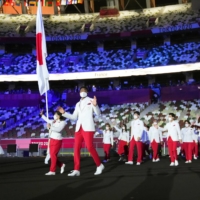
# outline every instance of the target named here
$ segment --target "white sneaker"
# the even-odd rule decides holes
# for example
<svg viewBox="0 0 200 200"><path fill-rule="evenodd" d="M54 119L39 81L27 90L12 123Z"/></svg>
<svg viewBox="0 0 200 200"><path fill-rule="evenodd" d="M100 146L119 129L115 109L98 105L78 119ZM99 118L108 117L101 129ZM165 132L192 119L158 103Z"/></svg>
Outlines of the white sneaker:
<svg viewBox="0 0 200 200"><path fill-rule="evenodd" d="M155 161L155 162L159 162L160 160L158 157Z"/></svg>
<svg viewBox="0 0 200 200"><path fill-rule="evenodd" d="M194 154L194 158L196 161L197 158Z"/></svg>
<svg viewBox="0 0 200 200"><path fill-rule="evenodd" d="M173 162L171 162L170 166L175 166L175 163Z"/></svg>
<svg viewBox="0 0 200 200"><path fill-rule="evenodd" d="M175 166L178 166L179 164L177 160L175 160Z"/></svg>
<svg viewBox="0 0 200 200"><path fill-rule="evenodd" d="M63 174L65 169L65 164L63 164L61 168L60 173Z"/></svg>
<svg viewBox="0 0 200 200"><path fill-rule="evenodd" d="M129 162L125 162L125 164L132 165L133 165L133 161L127 161Z"/></svg>
<svg viewBox="0 0 200 200"><path fill-rule="evenodd" d="M191 159L190 161L189 159L188 163L192 163Z"/></svg>
<svg viewBox="0 0 200 200"><path fill-rule="evenodd" d="M49 172L44 175L55 175L55 172L53 172L49 171Z"/></svg>
<svg viewBox="0 0 200 200"><path fill-rule="evenodd" d="M96 172L95 171L94 175L100 175L104 169L105 168L103 164L101 164L101 165L97 167Z"/></svg>
<svg viewBox="0 0 200 200"><path fill-rule="evenodd" d="M137 162L136 165L140 165L142 163Z"/></svg>
<svg viewBox="0 0 200 200"><path fill-rule="evenodd" d="M184 163L189 163L189 161L187 161Z"/></svg>
<svg viewBox="0 0 200 200"><path fill-rule="evenodd" d="M154 160L153 158L152 162L156 162L155 158Z"/></svg>
<svg viewBox="0 0 200 200"><path fill-rule="evenodd" d="M80 171L76 170L72 170L71 173L68 174L68 176L80 176Z"/></svg>

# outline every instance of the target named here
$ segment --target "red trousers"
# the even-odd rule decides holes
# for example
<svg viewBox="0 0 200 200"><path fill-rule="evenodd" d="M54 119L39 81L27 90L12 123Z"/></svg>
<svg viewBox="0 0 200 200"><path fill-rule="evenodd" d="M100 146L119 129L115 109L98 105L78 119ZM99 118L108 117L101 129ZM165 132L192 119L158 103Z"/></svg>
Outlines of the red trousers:
<svg viewBox="0 0 200 200"><path fill-rule="evenodd" d="M118 150L118 154L121 155L123 154L128 155L128 149L127 142L122 140L119 141Z"/></svg>
<svg viewBox="0 0 200 200"><path fill-rule="evenodd" d="M49 146L50 150L51 163L50 170L51 172L55 172L56 170L56 166L60 167L60 169L63 164L64 163L61 163L58 159L57 155L62 145L62 140L58 140L50 138L50 142Z"/></svg>
<svg viewBox="0 0 200 200"><path fill-rule="evenodd" d="M150 155L149 144L147 143L142 143L142 158L146 157L146 153L147 151L148 155Z"/></svg>
<svg viewBox="0 0 200 200"><path fill-rule="evenodd" d="M83 126L81 126L78 132L75 133L75 138L74 155L74 170L80 170L80 150L82 145L83 139L85 142L86 146L96 165L96 166L100 166L101 162L96 150L93 145L93 140L94 132L90 131L84 131L82 127Z"/></svg>
<svg viewBox="0 0 200 200"><path fill-rule="evenodd" d="M192 155L193 143L191 142L183 142L183 148L185 153L186 159L186 161L192 160Z"/></svg>
<svg viewBox="0 0 200 200"><path fill-rule="evenodd" d="M142 147L143 145L141 141L135 141L134 136L130 142L129 153L128 157L128 161L133 161L134 157L133 159L134 149L135 145L137 148L137 154L138 154L137 158L137 162L141 163L142 159Z"/></svg>
<svg viewBox="0 0 200 200"><path fill-rule="evenodd" d="M171 162L175 162L173 161L177 160L177 151L178 141L173 141L171 137L169 137L168 140L168 145L169 153L171 161Z"/></svg>
<svg viewBox="0 0 200 200"><path fill-rule="evenodd" d="M197 144L194 140L193 143L193 155L197 157L198 157L198 142Z"/></svg>
<svg viewBox="0 0 200 200"><path fill-rule="evenodd" d="M105 158L103 159L107 160L110 159L110 154L111 144L103 144L104 154L105 152Z"/></svg>
<svg viewBox="0 0 200 200"><path fill-rule="evenodd" d="M181 156L182 154L185 155L185 153L184 144L182 143L180 144L181 150L180 149Z"/></svg>
<svg viewBox="0 0 200 200"><path fill-rule="evenodd" d="M154 139L151 143L151 145L153 152L153 159L155 159L155 160L159 158L158 151L159 143L157 143Z"/></svg>

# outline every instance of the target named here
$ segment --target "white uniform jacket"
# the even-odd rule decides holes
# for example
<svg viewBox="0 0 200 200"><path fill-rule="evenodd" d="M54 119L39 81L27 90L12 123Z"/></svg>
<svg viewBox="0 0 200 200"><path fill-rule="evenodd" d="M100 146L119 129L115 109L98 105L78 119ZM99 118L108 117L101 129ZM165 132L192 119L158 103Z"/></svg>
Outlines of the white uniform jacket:
<svg viewBox="0 0 200 200"><path fill-rule="evenodd" d="M142 120L138 119L134 120L132 120L131 123L131 136L130 140L132 140L133 136L136 142L138 139L136 138L140 137L141 138L143 133L144 128L144 124ZM139 140L141 141L141 139Z"/></svg>
<svg viewBox="0 0 200 200"><path fill-rule="evenodd" d="M181 129L182 142L193 142L193 138L194 132L193 128L189 127L185 127Z"/></svg>
<svg viewBox="0 0 200 200"><path fill-rule="evenodd" d="M119 128L115 126L115 128L120 134L118 138L118 140L122 140L127 142L128 144L129 142L129 132L127 131L123 131L123 129L119 129Z"/></svg>
<svg viewBox="0 0 200 200"><path fill-rule="evenodd" d="M150 126L149 132L149 136L150 142L153 142L154 139L156 142L157 143L159 143L163 141L162 134L162 129L160 127L156 128L153 126L151 128Z"/></svg>
<svg viewBox="0 0 200 200"><path fill-rule="evenodd" d="M168 123L167 123L163 130L163 131L167 130L168 131L167 136L167 140L170 136L171 137L173 141L178 141L182 139L181 137L181 133L179 123L177 121L173 121Z"/></svg>
<svg viewBox="0 0 200 200"><path fill-rule="evenodd" d="M46 116L42 115L42 119L48 123L51 124L50 131L49 130L50 138L58 140L62 140L62 132L66 125L66 122L65 121L55 120L49 120Z"/></svg>
<svg viewBox="0 0 200 200"><path fill-rule="evenodd" d="M200 135L200 131L197 129L193 129L193 141L195 141L195 143L199 143L198 142Z"/></svg>
<svg viewBox="0 0 200 200"><path fill-rule="evenodd" d="M93 113L94 113L98 116L100 116L100 110L98 106L92 106L94 105L90 102L94 99L88 98L90 97L85 97L84 99L79 101L76 105L73 114L65 113L63 115L64 117L69 119L72 120L77 120L75 132L76 131L77 133L82 125L83 130L86 131L90 131L94 132L95 130L95 126L93 117Z"/></svg>
<svg viewBox="0 0 200 200"><path fill-rule="evenodd" d="M105 130L103 132L103 143L105 144L109 144L113 145L113 132L108 130L109 131Z"/></svg>

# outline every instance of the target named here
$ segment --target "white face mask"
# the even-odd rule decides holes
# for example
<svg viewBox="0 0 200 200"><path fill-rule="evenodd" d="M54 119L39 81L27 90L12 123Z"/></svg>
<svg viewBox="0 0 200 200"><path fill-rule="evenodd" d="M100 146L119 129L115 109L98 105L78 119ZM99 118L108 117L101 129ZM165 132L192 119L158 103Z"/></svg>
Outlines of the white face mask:
<svg viewBox="0 0 200 200"><path fill-rule="evenodd" d="M157 122L154 122L153 125L157 125Z"/></svg>
<svg viewBox="0 0 200 200"><path fill-rule="evenodd" d="M55 115L53 116L54 120L57 120L57 116Z"/></svg>
<svg viewBox="0 0 200 200"><path fill-rule="evenodd" d="M80 95L81 98L83 98L87 97L87 93L85 92L81 92Z"/></svg>
<svg viewBox="0 0 200 200"><path fill-rule="evenodd" d="M167 118L170 120L168 121L172 121L172 117Z"/></svg>
<svg viewBox="0 0 200 200"><path fill-rule="evenodd" d="M136 115L134 115L134 119L137 119L139 117Z"/></svg>
<svg viewBox="0 0 200 200"><path fill-rule="evenodd" d="M189 124L185 124L185 127L189 127Z"/></svg>
<svg viewBox="0 0 200 200"><path fill-rule="evenodd" d="M106 127L106 130L109 130L109 127Z"/></svg>

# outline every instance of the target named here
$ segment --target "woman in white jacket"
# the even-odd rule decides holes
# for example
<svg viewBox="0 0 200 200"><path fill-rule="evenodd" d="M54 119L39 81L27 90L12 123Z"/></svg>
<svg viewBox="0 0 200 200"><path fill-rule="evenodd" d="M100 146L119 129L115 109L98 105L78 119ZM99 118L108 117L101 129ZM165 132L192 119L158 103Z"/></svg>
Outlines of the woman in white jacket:
<svg viewBox="0 0 200 200"><path fill-rule="evenodd" d="M152 148L153 152L153 157L152 162L156 162L160 161L159 157L158 150L159 145L163 143L162 132L162 128L159 127L158 124L157 120L154 120L152 127L150 127L149 134L150 144Z"/></svg>
<svg viewBox="0 0 200 200"><path fill-rule="evenodd" d="M105 155L103 163L104 162L108 162L110 158L110 150L112 145L113 147L113 133L111 129L111 127L109 123L106 123L105 125L106 129L103 132L103 147Z"/></svg>
<svg viewBox="0 0 200 200"><path fill-rule="evenodd" d="M118 138L119 142L118 147L118 151L119 157L120 155L119 161L125 161L127 160L128 152L129 135L129 132L127 130L126 124L123 124L122 127L122 129L119 129L119 128L115 126L115 128L119 133L120 131L120 134Z"/></svg>
<svg viewBox="0 0 200 200"><path fill-rule="evenodd" d="M59 111L56 111L54 115L54 120L49 120L45 115L44 117L43 112L42 110L40 114L42 118L42 119L48 123L48 125L47 126L50 132L50 138L49 147L51 162L50 171L44 175L55 175L56 167L57 166L62 169L61 170L60 173L64 173L65 164L60 162L58 159L57 155L62 145L62 132L66 125L65 119Z"/></svg>
<svg viewBox="0 0 200 200"><path fill-rule="evenodd" d="M191 129L191 126L189 125L191 125L189 120L186 120L185 123L185 127L181 129L181 133L182 137L183 147L185 154L186 158L186 162L184 163L191 163L192 161L192 157L193 141L193 137L194 131L192 127Z"/></svg>
<svg viewBox="0 0 200 200"><path fill-rule="evenodd" d="M200 124L196 124L194 129L193 130L193 154L195 161L198 157L198 142L200 135Z"/></svg>

